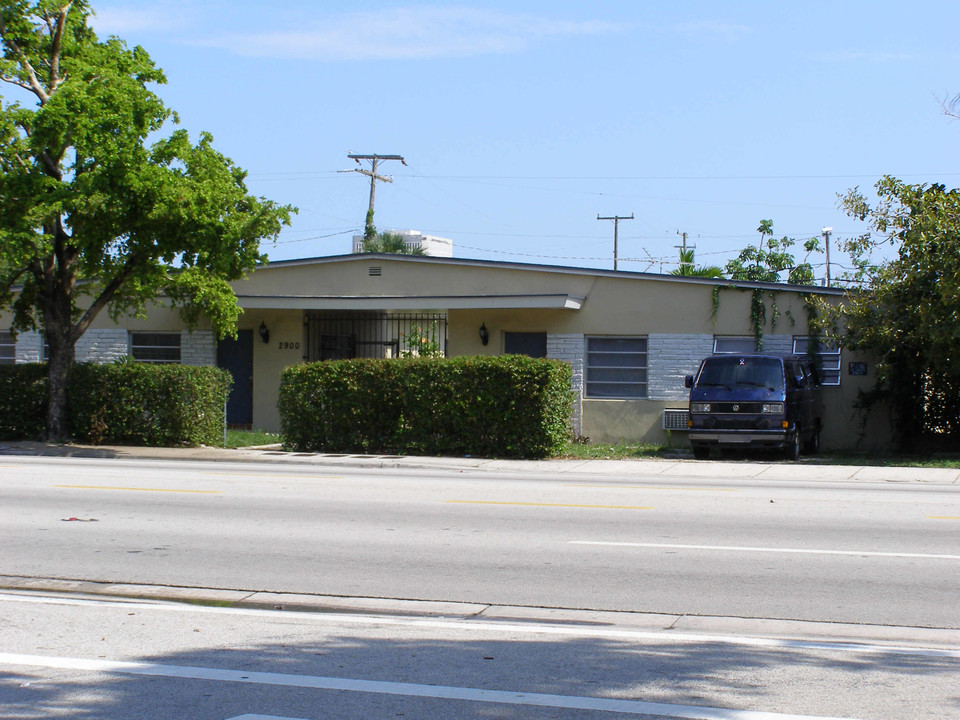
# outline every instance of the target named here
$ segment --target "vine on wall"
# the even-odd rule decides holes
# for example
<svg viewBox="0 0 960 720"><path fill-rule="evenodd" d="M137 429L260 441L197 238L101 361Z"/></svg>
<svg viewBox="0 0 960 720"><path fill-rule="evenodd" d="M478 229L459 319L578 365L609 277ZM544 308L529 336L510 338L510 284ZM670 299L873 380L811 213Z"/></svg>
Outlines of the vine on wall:
<svg viewBox="0 0 960 720"><path fill-rule="evenodd" d="M757 230L761 236L759 245L746 247L736 259L727 263L726 271L733 280L753 282L782 283L782 273L787 272L787 283L809 285L814 281L812 266L806 262L796 264L794 256L787 251L797 242L792 238L786 237L776 239L773 235L773 224L771 220L762 220ZM750 325L754 335L757 351L763 350L764 334L768 313L765 296L771 299L770 318L771 331L775 329L781 313L777 301L778 290L755 287L750 289L751 294L750 309ZM715 325L718 317L720 285L714 287L712 316ZM819 250L819 238L812 238L804 243L807 254ZM747 288L736 288L745 292Z"/></svg>

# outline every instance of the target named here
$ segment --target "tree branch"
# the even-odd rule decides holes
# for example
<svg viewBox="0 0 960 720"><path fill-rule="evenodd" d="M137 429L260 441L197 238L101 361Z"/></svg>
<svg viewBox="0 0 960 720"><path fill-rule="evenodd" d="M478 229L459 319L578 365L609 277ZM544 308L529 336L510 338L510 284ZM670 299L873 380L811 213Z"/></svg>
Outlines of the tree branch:
<svg viewBox="0 0 960 720"><path fill-rule="evenodd" d="M956 95L948 104L945 100L944 107L944 111L948 116L960 119L960 95Z"/></svg>
<svg viewBox="0 0 960 720"><path fill-rule="evenodd" d="M67 79L65 77L61 78L59 72L60 54L62 46L62 40L68 14L74 0L72 0L63 7L58 14L51 52L50 69L50 87L52 92Z"/></svg>
<svg viewBox="0 0 960 720"><path fill-rule="evenodd" d="M49 101L50 95L44 90L37 77L33 67L17 43L8 37L5 37L7 32L7 27L2 18L2 14L0 14L0 36L4 36L6 42L18 57L20 62L29 75L29 85L20 80L15 81L7 78L2 78L6 81L24 88L34 93L41 101L41 105Z"/></svg>
<svg viewBox="0 0 960 720"><path fill-rule="evenodd" d="M62 172L58 163L51 158L46 150L43 150L40 154L40 158L50 175L59 181L62 180Z"/></svg>
<svg viewBox="0 0 960 720"><path fill-rule="evenodd" d="M120 270L104 288L82 315L74 326L72 332L76 338L80 338L89 327L98 314L105 308L123 286L138 265L139 259L134 255L130 255Z"/></svg>

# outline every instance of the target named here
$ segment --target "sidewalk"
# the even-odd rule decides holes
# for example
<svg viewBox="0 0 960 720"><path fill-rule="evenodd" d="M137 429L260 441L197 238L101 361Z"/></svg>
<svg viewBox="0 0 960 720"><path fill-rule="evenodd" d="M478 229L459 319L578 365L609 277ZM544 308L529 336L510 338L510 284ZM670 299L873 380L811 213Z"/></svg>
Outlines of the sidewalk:
<svg viewBox="0 0 960 720"><path fill-rule="evenodd" d="M434 457L283 452L278 446L229 449L208 447L190 448L157 448L126 446L95 446L33 442L0 442L0 456L69 457L103 459L137 459L268 463L347 468L452 471L491 471L510 474L571 475L595 475L622 479L660 477L666 478L755 479L794 481L910 483L960 486L960 469L840 465L821 464L809 461L797 462L699 461L688 459L656 459L616 460L588 459L508 460L465 457Z"/></svg>

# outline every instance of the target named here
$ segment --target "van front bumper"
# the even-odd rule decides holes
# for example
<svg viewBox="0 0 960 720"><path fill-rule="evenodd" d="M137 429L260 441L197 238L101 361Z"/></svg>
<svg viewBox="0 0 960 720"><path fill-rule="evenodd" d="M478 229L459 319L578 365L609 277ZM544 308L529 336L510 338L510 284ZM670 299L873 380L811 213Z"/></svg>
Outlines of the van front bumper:
<svg viewBox="0 0 960 720"><path fill-rule="evenodd" d="M691 430L688 436L691 443L724 447L755 448L781 448L787 444L789 431L781 429L767 431L755 430L746 431L742 430Z"/></svg>

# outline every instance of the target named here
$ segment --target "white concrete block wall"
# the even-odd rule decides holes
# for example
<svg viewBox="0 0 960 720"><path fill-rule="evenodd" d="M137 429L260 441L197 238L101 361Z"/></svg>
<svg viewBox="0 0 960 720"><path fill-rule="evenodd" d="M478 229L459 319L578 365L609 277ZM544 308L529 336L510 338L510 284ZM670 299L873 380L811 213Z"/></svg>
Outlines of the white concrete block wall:
<svg viewBox="0 0 960 720"><path fill-rule="evenodd" d="M771 334L765 334L763 338L763 348L762 352L777 354L791 354L793 349L793 335Z"/></svg>
<svg viewBox="0 0 960 720"><path fill-rule="evenodd" d="M216 340L212 331L201 331L197 330L192 332L185 331L181 332L181 365L210 366L216 365Z"/></svg>
<svg viewBox="0 0 960 720"><path fill-rule="evenodd" d="M111 329L106 330L88 330L80 339L75 348L75 359L79 362L87 362L108 363L127 356L129 346L127 330ZM16 363L33 363L42 361L42 334L37 332L26 332L18 336L16 351Z"/></svg>
<svg viewBox="0 0 960 720"><path fill-rule="evenodd" d="M22 333L17 336L15 352L15 361L17 364L24 363L36 363L41 362L42 346L42 333L32 331Z"/></svg>
<svg viewBox="0 0 960 720"><path fill-rule="evenodd" d="M93 362L103 364L114 362L127 356L129 352L129 345L128 332L123 329L101 329L97 330L88 330L79 340L75 348L75 357L78 362Z"/></svg>
<svg viewBox="0 0 960 720"><path fill-rule="evenodd" d="M79 340L75 349L75 357L78 362L110 363L128 356L130 351L129 331L122 329L98 329L87 331ZM181 364L187 365L208 366L216 365L216 340L212 331L181 331ZM42 334L35 332L25 332L18 336L16 347L16 363L29 363L42 362Z"/></svg>
<svg viewBox="0 0 960 720"><path fill-rule="evenodd" d="M582 400L584 388L584 366L586 350L585 336L581 334L547 334L547 358L566 361L571 365L572 373L571 385L575 395L572 420L574 433L578 436L582 434Z"/></svg>
<svg viewBox="0 0 960 720"><path fill-rule="evenodd" d="M648 398L654 400L662 400L683 402L687 400L689 392L684 386L684 375L695 373L701 360L713 352L713 334L650 334L648 338Z"/></svg>

